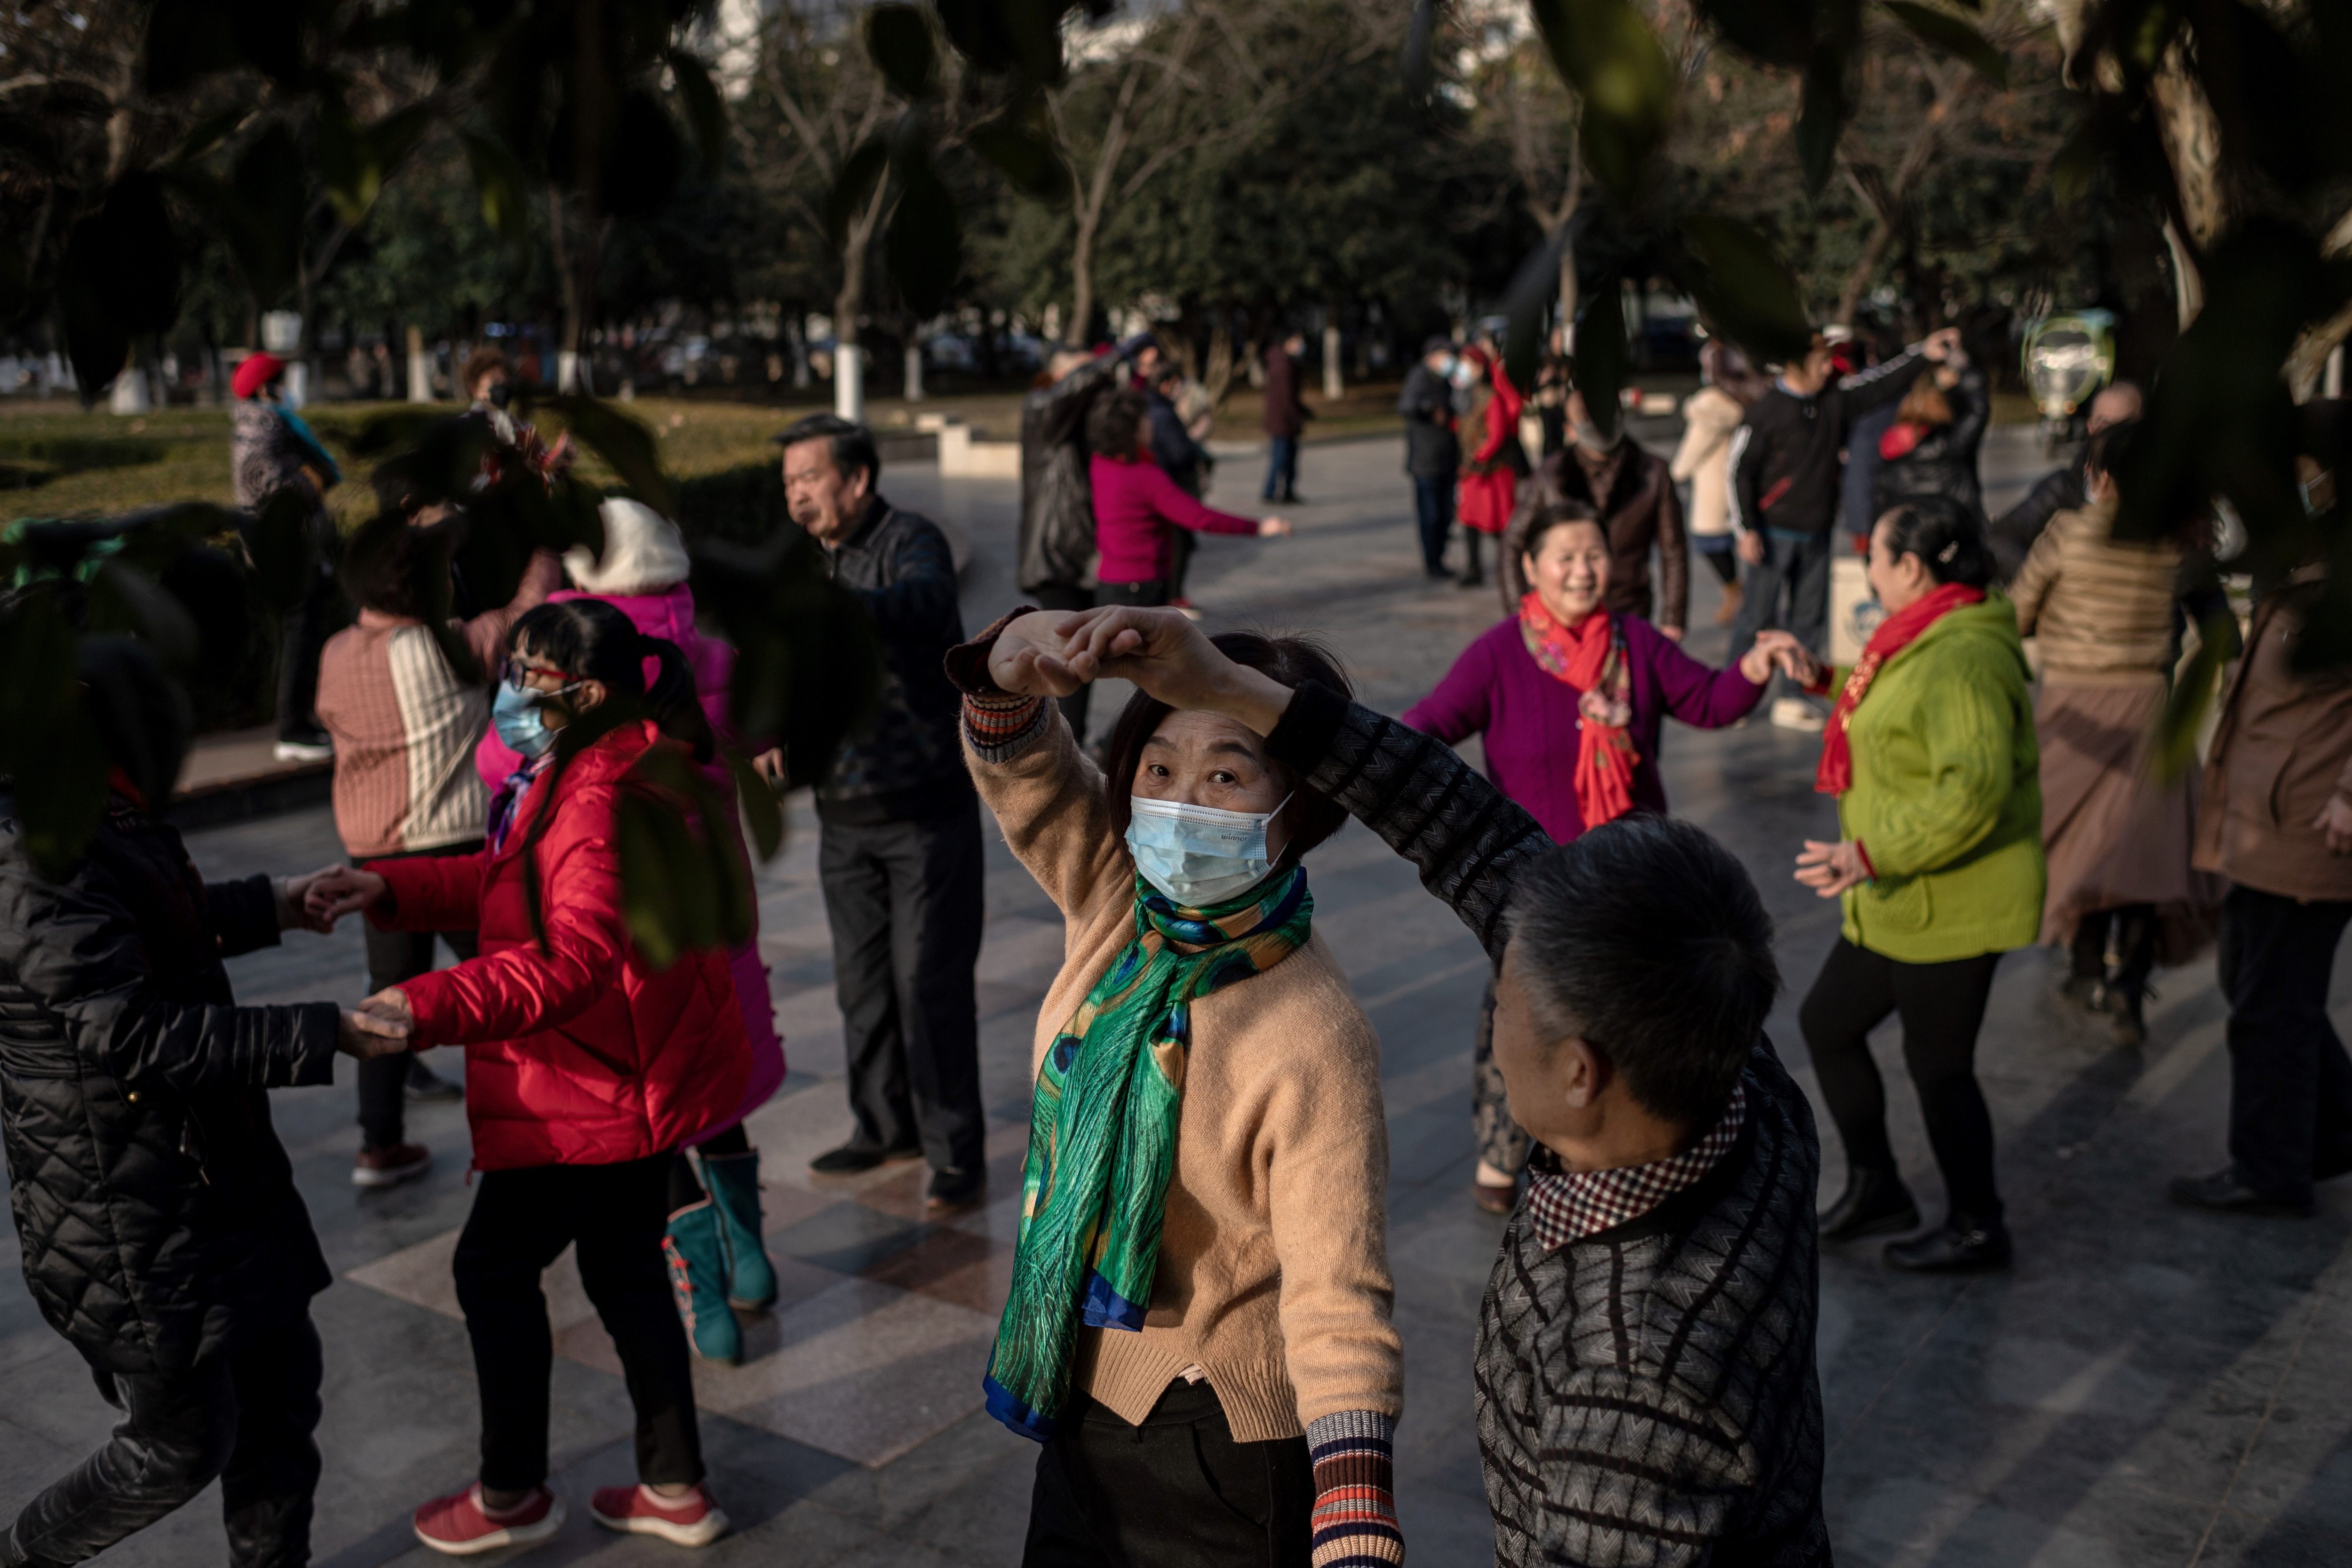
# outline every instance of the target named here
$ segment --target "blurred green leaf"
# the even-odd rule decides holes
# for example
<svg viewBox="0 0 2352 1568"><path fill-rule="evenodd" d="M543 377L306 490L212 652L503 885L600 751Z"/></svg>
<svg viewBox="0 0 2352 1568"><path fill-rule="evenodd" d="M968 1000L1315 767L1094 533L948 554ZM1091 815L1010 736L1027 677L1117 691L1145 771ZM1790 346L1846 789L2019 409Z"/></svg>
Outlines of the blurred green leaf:
<svg viewBox="0 0 2352 1568"><path fill-rule="evenodd" d="M1883 0L1886 10L1916 37L1933 50L1964 61L1991 86L2004 89L2010 85L2006 57L1990 43L1972 25L1956 16L1906 0Z"/></svg>
<svg viewBox="0 0 2352 1568"><path fill-rule="evenodd" d="M1517 385L1527 390L1535 386L1548 312L1558 295L1560 262L1569 240L1569 229L1563 225L1521 260L1505 297L1507 325L1503 344L1506 371Z"/></svg>
<svg viewBox="0 0 2352 1568"><path fill-rule="evenodd" d="M484 221L509 248L518 253L527 250L530 242L528 187L521 165L503 142L489 136L468 132L460 134L475 182Z"/></svg>
<svg viewBox="0 0 2352 1568"><path fill-rule="evenodd" d="M1671 258L1677 280L1697 300L1712 331L1741 347L1760 364L1800 360L1810 346L1812 328L1795 279L1770 242L1753 227L1738 220L1712 214L1687 214L1677 226L1687 250Z"/></svg>
<svg viewBox="0 0 2352 1568"><path fill-rule="evenodd" d="M200 646L196 622L185 608L145 573L118 558L103 563L90 583L89 626L92 632L117 631L134 633L142 637L167 664L184 667L195 658Z"/></svg>
<svg viewBox="0 0 2352 1568"><path fill-rule="evenodd" d="M2234 615L2217 615L2199 626L2200 643L2187 665L2175 677L2159 730L2154 771L2159 779L2175 780L2198 764L2197 743L2206 716L2215 700L2224 667L2239 651L2242 642Z"/></svg>
<svg viewBox="0 0 2352 1568"><path fill-rule="evenodd" d="M928 100L938 92L939 64L929 16L917 5L892 1L870 8L865 18L866 44L870 59L893 89L902 97L914 100Z"/></svg>
<svg viewBox="0 0 2352 1568"><path fill-rule="evenodd" d="M245 122L253 111L251 106L240 104L220 110L198 121L184 139L173 161L181 164L193 163L209 153Z"/></svg>
<svg viewBox="0 0 2352 1568"><path fill-rule="evenodd" d="M754 769L750 759L737 747L722 746L722 754L733 779L752 843L762 861L772 859L783 845L786 826L784 813L772 785Z"/></svg>
<svg viewBox="0 0 2352 1568"><path fill-rule="evenodd" d="M604 459L638 499L667 518L676 516L676 491L661 467L657 445L652 433L642 423L611 405L585 395L568 395L535 400L538 405L555 410L575 438Z"/></svg>
<svg viewBox="0 0 2352 1568"><path fill-rule="evenodd" d="M619 217L645 217L665 205L675 192L683 171L683 150L674 121L657 98L645 89L632 89L620 100L604 162L602 196L606 210Z"/></svg>
<svg viewBox="0 0 2352 1568"><path fill-rule="evenodd" d="M247 284L264 308L273 307L291 288L297 274L299 252L310 196L310 177L292 133L282 121L271 125L243 150L235 162L230 185L238 204L234 221L223 229Z"/></svg>
<svg viewBox="0 0 2352 1568"><path fill-rule="evenodd" d="M1636 204L1654 153L1664 141L1674 101L1674 71L1647 18L1625 0L1530 0L1530 6L1558 71L1582 100L1580 153L1589 170L1622 204Z"/></svg>
<svg viewBox="0 0 2352 1568"><path fill-rule="evenodd" d="M1622 282L1612 273L1600 279L1586 294L1574 333L1575 381L1592 422L1608 437L1613 438L1622 419L1621 391L1629 382L1632 367L1622 306Z"/></svg>
<svg viewBox="0 0 2352 1568"><path fill-rule="evenodd" d="M302 486L289 486L273 492L259 507L245 537L265 604L278 616L289 613L299 604L317 568L311 517L317 502Z"/></svg>
<svg viewBox="0 0 2352 1568"><path fill-rule="evenodd" d="M946 308L961 271L961 225L954 199L939 177L927 170L907 183L896 205L887 234L887 251L891 276L907 305L919 316L930 316Z"/></svg>
<svg viewBox="0 0 2352 1568"><path fill-rule="evenodd" d="M935 6L951 45L972 64L986 72L1000 73L1013 69L1017 58L1016 44L1001 14L998 0L935 0Z"/></svg>
<svg viewBox="0 0 2352 1568"><path fill-rule="evenodd" d="M1402 55L1401 70L1407 95L1417 101L1427 99L1433 81L1433 48L1438 9L1437 0L1415 0Z"/></svg>
<svg viewBox="0 0 2352 1568"><path fill-rule="evenodd" d="M21 595L0 618L0 668L9 674L0 684L0 771L12 780L27 852L42 876L64 876L98 824L105 798L106 759L80 696L74 634L48 592Z"/></svg>
<svg viewBox="0 0 2352 1568"><path fill-rule="evenodd" d="M703 61L687 50L672 49L665 57L696 143L701 171L706 177L716 174L722 165L726 148L727 115L723 100Z"/></svg>
<svg viewBox="0 0 2352 1568"><path fill-rule="evenodd" d="M341 97L330 94L320 100L315 132L320 173L330 200L343 223L355 226L362 222L381 191L383 174L364 132Z"/></svg>
<svg viewBox="0 0 2352 1568"><path fill-rule="evenodd" d="M828 239L837 248L843 244L852 223L870 200L889 163L889 146L884 139L877 136L861 144L843 163L824 203L824 222Z"/></svg>
<svg viewBox="0 0 2352 1568"><path fill-rule="evenodd" d="M1847 63L1843 49L1826 43L1817 49L1803 76L1800 114L1793 138L1808 194L1817 195L1825 184L1834 163L1836 150L1852 108L1847 92Z"/></svg>
<svg viewBox="0 0 2352 1568"><path fill-rule="evenodd" d="M97 280L102 269L91 253L88 236L95 232L88 222L77 227L66 249L66 262L57 281L56 300L68 361L74 372L78 394L85 406L94 404L121 371L130 353L130 340L111 316Z"/></svg>
<svg viewBox="0 0 2352 1568"><path fill-rule="evenodd" d="M753 749L780 745L786 757L787 789L813 784L831 767L844 738L870 714L881 690L880 646L862 601L831 579L818 546L799 528L785 522L763 543L750 545L713 538L694 541L692 584L698 607L714 620L737 651L729 707L740 733Z"/></svg>
<svg viewBox="0 0 2352 1568"><path fill-rule="evenodd" d="M1813 5L1810 0L1697 0L1697 7L1717 31L1744 53L1762 63L1794 69L1805 68L1814 53L1817 38Z"/></svg>
<svg viewBox="0 0 2352 1568"><path fill-rule="evenodd" d="M976 153L1000 172L1017 192L1035 199L1059 204L1069 201L1074 188L1070 170L1050 139L1030 123L1024 114L1016 110L975 126L966 137Z"/></svg>

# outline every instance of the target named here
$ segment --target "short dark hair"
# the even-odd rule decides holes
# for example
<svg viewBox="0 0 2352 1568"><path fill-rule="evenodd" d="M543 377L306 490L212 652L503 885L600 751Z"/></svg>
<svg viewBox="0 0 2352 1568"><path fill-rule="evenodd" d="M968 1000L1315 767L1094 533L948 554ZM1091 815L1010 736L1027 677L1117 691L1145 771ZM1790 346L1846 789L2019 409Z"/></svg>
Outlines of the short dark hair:
<svg viewBox="0 0 2352 1568"><path fill-rule="evenodd" d="M2141 423L2137 419L2126 419L2105 426L2088 437L2083 454L2084 475L2112 475L2122 460Z"/></svg>
<svg viewBox="0 0 2352 1568"><path fill-rule="evenodd" d="M1262 672L1291 689L1311 679L1345 697L1353 697L1353 687L1336 658L1311 637L1237 631L1212 636L1211 644L1239 665ZM1122 710L1106 746L1106 800L1114 831L1123 837L1130 822L1133 783L1145 744L1173 709L1138 689ZM1330 799L1290 779L1296 792L1283 810L1289 834L1280 863L1291 864L1327 839L1347 821L1347 812Z"/></svg>
<svg viewBox="0 0 2352 1568"><path fill-rule="evenodd" d="M1876 524L1888 529L1890 552L1895 559L1915 553L1938 585L1957 583L1981 589L1992 580L1993 564L1984 523L1973 510L1947 497L1931 496L1894 507L1879 518Z"/></svg>
<svg viewBox="0 0 2352 1568"><path fill-rule="evenodd" d="M1141 445L1140 428L1149 406L1143 395L1138 388L1123 387L1098 397L1087 415L1086 436L1090 451L1108 457L1127 458L1136 456Z"/></svg>
<svg viewBox="0 0 2352 1568"><path fill-rule="evenodd" d="M1421 357L1424 359L1433 353L1454 352L1456 345L1451 338L1443 334L1433 334L1424 341L1421 350Z"/></svg>
<svg viewBox="0 0 2352 1568"><path fill-rule="evenodd" d="M419 553L429 551L446 571L446 538L410 524L398 510L387 510L361 527L345 550L340 570L342 584L352 603L360 608L409 619L423 619L425 607L419 602L418 583Z"/></svg>
<svg viewBox="0 0 2352 1568"><path fill-rule="evenodd" d="M874 483L878 484L880 464L877 447L868 426L831 414L814 414L800 418L773 439L776 445L786 447L821 438L828 440L830 458L837 472L845 479L861 468Z"/></svg>
<svg viewBox="0 0 2352 1568"><path fill-rule="evenodd" d="M503 351L494 346L486 346L473 352L467 359L460 372L460 388L464 395L470 397L476 384L486 374L493 371L504 371L512 380L513 373L509 360Z"/></svg>
<svg viewBox="0 0 2352 1568"><path fill-rule="evenodd" d="M1507 913L1515 968L1545 1044L1579 1037L1607 1058L1638 1102L1652 1113L1685 1128L1704 1128L1717 1120L1755 1045L1781 983L1772 950L1773 927L1742 863L1710 835L1692 824L1644 812L1603 825L1541 855L1519 876Z"/></svg>
<svg viewBox="0 0 2352 1568"><path fill-rule="evenodd" d="M1590 522L1601 527L1605 542L1608 532L1594 507L1578 498L1562 497L1548 501L1531 512L1515 547L1518 554L1538 554L1546 538L1555 528L1574 522Z"/></svg>

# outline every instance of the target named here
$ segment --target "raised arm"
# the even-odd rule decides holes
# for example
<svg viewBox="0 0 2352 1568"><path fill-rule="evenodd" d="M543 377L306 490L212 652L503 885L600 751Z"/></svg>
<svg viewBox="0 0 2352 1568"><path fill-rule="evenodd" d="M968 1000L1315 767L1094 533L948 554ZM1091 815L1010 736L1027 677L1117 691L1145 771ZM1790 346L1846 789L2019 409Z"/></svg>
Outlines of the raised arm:
<svg viewBox="0 0 2352 1568"><path fill-rule="evenodd" d="M1843 416L1849 427L1853 420L1879 408L1900 402L1911 387L1921 366L1928 360L1919 349L1912 349L1889 360L1843 377L1839 384L1843 395Z"/></svg>
<svg viewBox="0 0 2352 1568"><path fill-rule="evenodd" d="M1152 511L1165 522L1194 531L1234 535L1256 535L1262 531L1259 521L1212 508L1183 490L1156 464L1139 465L1141 483Z"/></svg>
<svg viewBox="0 0 2352 1568"><path fill-rule="evenodd" d="M459 633L486 668L494 668L502 652L510 628L523 614L542 603L563 583L561 560L551 551L535 551L527 563L513 598L507 605L459 622Z"/></svg>

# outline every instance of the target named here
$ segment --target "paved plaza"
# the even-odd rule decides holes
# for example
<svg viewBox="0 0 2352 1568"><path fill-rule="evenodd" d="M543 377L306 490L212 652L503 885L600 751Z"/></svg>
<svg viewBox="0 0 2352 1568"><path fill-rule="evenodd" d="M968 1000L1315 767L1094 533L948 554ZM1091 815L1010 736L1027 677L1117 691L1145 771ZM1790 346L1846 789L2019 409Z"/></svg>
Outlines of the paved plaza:
<svg viewBox="0 0 2352 1568"><path fill-rule="evenodd" d="M1979 1053L2018 1253L2013 1270L1968 1281L1895 1276L1865 1247L1824 1252L1820 1335L1832 1537L1842 1563L1986 1567L2352 1563L2352 1188L2324 1187L2314 1220L2231 1220L2170 1207L2163 1180L2220 1163L2228 1090L2223 1016L2209 961L2159 976L2145 1048L2126 1051L2052 999L2048 955L2023 952L2004 962ZM813 819L801 801L786 851L761 872L762 939L793 1070L778 1098L751 1120L782 1300L748 1325L742 1366L697 1369L714 1490L738 1527L707 1559L807 1568L1017 1563L1035 1450L983 1415L979 1383L1009 1272L1035 1011L1063 952L1059 918L1003 847L992 842L980 995L992 1202L947 1225L924 1223L919 1168L841 1182L811 1179L805 1162L849 1131ZM1467 933L1370 834L1352 825L1310 858L1318 926L1381 1031L1391 1150L1391 1246L1408 1374L1396 1479L1410 1562L1473 1566L1492 1552L1472 1415L1470 1365L1475 1309L1502 1225L1470 1202L1469 1041L1485 963ZM330 1568L433 1561L409 1532L410 1509L474 1475L477 1400L447 1263L470 1199L463 1108L425 1107L410 1124L437 1160L426 1180L383 1193L351 1187L354 1100L347 1060L335 1088L279 1091L275 1111L338 1281L314 1304L328 1358L315 1561ZM1192 585L1213 622L1320 631L1377 707L1400 711L1498 614L1496 595L1423 582L1396 441L1308 447L1294 540L1205 539ZM1835 910L1789 879L1801 838L1833 837L1832 805L1811 788L1818 742L1758 722L1711 734L1669 726L1663 764L1673 805L1742 854L1777 919L1786 993L1769 1033L1810 1090L1793 1011L1836 932ZM630 1414L613 1352L565 1258L545 1282L557 1331L554 1480L572 1520L533 1563L680 1562L678 1549L603 1533L586 1519L588 1490L630 1478ZM111 1419L80 1360L38 1320L9 1247L0 1265L0 1510L11 1510L101 1438ZM972 540L964 620L974 630L1012 605L1013 481L948 481L914 468L882 477L892 500L954 518ZM323 808L192 834L191 850L208 875L305 870L341 857L328 813ZM233 962L240 1001L357 1000L364 979L357 929ZM179 1565L223 1558L215 1493L100 1560ZM1931 1213L1942 1198L1891 1026L1878 1036L1906 1174ZM1999 432L1986 466L1997 505L2042 465L2028 443ZM1695 565L1693 650L1720 658L1713 575ZM1255 512L1256 458L1235 452L1211 499ZM1843 1180L1833 1134L1824 1146L1825 1186ZM1094 711L1106 729L1124 691L1107 689Z"/></svg>

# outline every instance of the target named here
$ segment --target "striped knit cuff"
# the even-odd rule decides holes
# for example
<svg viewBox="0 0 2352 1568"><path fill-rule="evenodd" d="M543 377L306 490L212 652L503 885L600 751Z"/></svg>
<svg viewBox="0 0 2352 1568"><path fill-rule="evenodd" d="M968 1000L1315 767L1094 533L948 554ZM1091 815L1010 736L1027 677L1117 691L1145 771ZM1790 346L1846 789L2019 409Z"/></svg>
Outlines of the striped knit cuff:
<svg viewBox="0 0 2352 1568"><path fill-rule="evenodd" d="M1317 1494L1313 1515L1312 1568L1390 1568L1403 1562L1403 1544L1393 1504L1392 1417L1377 1412L1358 1410L1335 1413L1312 1421L1307 1429Z"/></svg>
<svg viewBox="0 0 2352 1568"><path fill-rule="evenodd" d="M963 703L963 719L968 740L975 755L985 763L1003 763L1019 755L1043 735L1050 713L1045 699L1030 697L966 695Z"/></svg>

